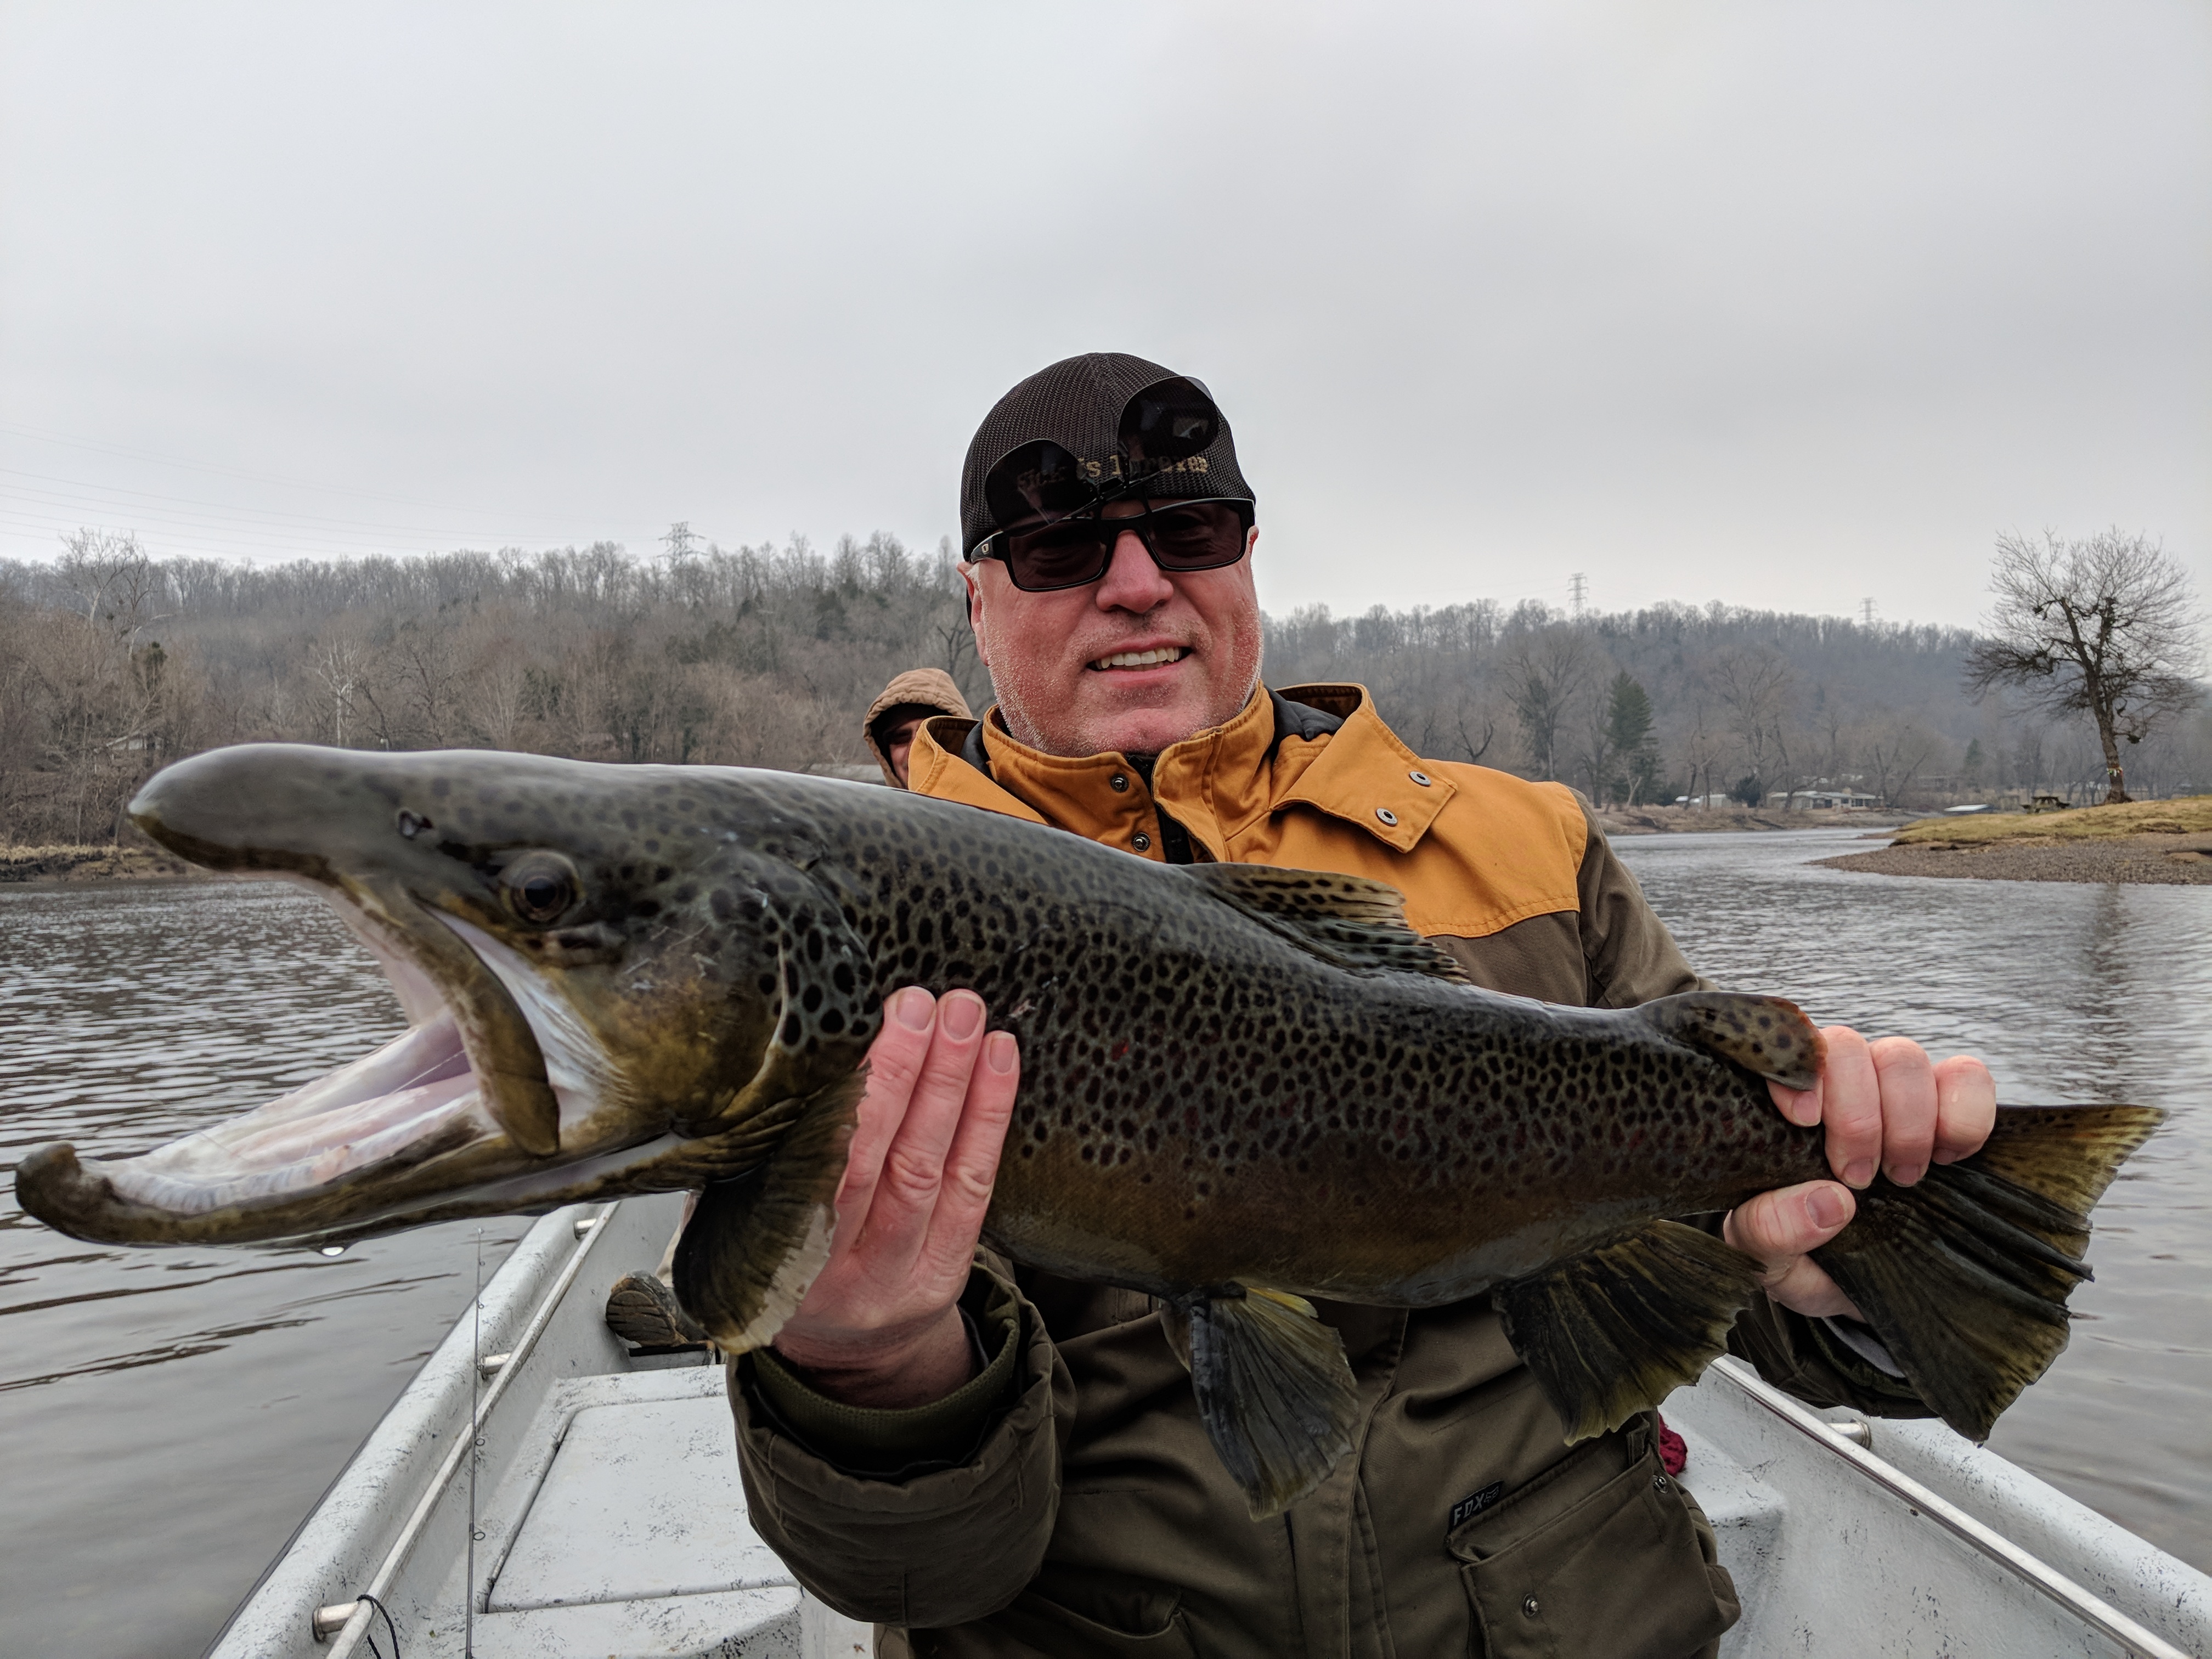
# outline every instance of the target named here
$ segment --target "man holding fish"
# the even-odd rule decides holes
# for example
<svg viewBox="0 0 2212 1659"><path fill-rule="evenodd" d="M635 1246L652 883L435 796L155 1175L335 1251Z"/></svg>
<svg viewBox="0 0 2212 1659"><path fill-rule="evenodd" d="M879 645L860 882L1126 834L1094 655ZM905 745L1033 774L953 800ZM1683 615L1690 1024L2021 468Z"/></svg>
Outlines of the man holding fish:
<svg viewBox="0 0 2212 1659"><path fill-rule="evenodd" d="M1020 1268L978 1245L1018 1090L1020 1047L972 992L896 991L873 1047L828 1264L772 1345L738 1361L732 1395L754 1522L826 1600L884 1626L881 1653L1687 1656L1711 1652L1736 1607L1701 1511L1661 1466L1650 1413L1572 1447L1486 1299L1413 1310L1321 1304L1351 1358L1360 1395L1353 1450L1312 1495L1259 1522L1209 1446L1185 1371L1189 1337L1146 1295ZM1407 919L1480 985L1553 1003L1618 1009L1698 988L1699 982L1570 790L1414 756L1382 723L1359 687L1261 685L1255 503L1220 412L1201 384L1129 356L1096 354L1057 363L1016 386L990 411L969 452L962 487L963 544L976 641L1000 699L980 720L933 718L910 735L913 791L1061 829L1158 862L1246 863L1370 877L1404 891ZM1729 1340L1770 1377L1814 1401L1914 1416L1929 1410L1810 1252L1837 1237L1878 1171L1902 1188L1981 1147L1996 1109L1982 1064L1832 1026L1814 1087L1772 1090L1778 1113L1823 1127L1835 1176L1759 1195L1726 1215L1722 1236L1765 1265L1765 1291Z"/></svg>

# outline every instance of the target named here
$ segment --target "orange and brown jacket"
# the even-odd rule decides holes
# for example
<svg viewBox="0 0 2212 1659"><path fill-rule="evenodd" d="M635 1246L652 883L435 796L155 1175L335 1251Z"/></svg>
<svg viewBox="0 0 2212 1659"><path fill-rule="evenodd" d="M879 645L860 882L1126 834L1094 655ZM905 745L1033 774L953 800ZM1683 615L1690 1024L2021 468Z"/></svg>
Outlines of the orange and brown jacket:
<svg viewBox="0 0 2212 1659"><path fill-rule="evenodd" d="M961 1659L1119 1659L1124 1656L1411 1659L1449 1654L1504 1659L1682 1659L1709 1652L1736 1614L1735 1593L1695 1500L1662 1470L1650 1418L1571 1449L1486 1300L1413 1311L1322 1304L1352 1359L1365 1411L1356 1449L1322 1489L1278 1519L1253 1522L1200 1429L1188 1380L1144 1295L1042 1274L982 1252L963 1304L978 1336L978 1375L949 1401L908 1412L864 1411L828 1400L767 1352L733 1363L731 1391L753 1522L817 1595L878 1627L878 1652ZM1571 790L1416 756L1382 723L1360 687L1307 686L1257 694L1237 717L1138 765L1119 754L1057 758L1019 744L996 717L932 720L910 757L913 790L1071 832L1154 860L1239 861L1369 875L1405 892L1407 916L1489 988L1582 1006L1629 1006L1699 983ZM1904 1388L1813 1322L1765 1304L1746 1314L1733 1344L1773 1381L1810 1400L1898 1415L1925 1410Z"/></svg>

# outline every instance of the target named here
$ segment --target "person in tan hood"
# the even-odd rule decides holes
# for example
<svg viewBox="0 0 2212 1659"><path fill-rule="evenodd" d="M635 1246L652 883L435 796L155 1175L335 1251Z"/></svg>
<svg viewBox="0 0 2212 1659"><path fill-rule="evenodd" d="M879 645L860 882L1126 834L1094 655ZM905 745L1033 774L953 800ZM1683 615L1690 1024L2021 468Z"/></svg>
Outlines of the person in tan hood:
<svg viewBox="0 0 2212 1659"><path fill-rule="evenodd" d="M1653 1413L1573 1448L1486 1299L1419 1309L1318 1304L1352 1360L1364 1414L1352 1450L1322 1486L1273 1519L1255 1522L1204 1434L1188 1376L1146 1295L1022 1267L978 1244L1022 1068L1018 1041L973 992L893 991L870 1060L828 1262L773 1344L731 1362L730 1393L752 1524L817 1595L877 1628L878 1654L963 1659L1489 1655L1490 1659L1685 1659L1713 1654L1738 1605L1705 1518L1668 1465ZM1271 688L1260 682L1261 620L1252 574L1257 514L1222 414L1203 385L1133 356L1099 353L1054 364L1013 388L984 419L963 469L961 514L973 625L1000 700L980 718L930 717L911 739L911 789L1087 836L1154 862L1240 861L1374 877L1402 891L1407 918L1486 988L1583 1006L1623 1007L1701 984L1571 789L1410 750L1356 685ZM1809 1251L1840 1231L1878 1166L1902 1184L1980 1146L1996 1110L1985 1067L1832 1026L1820 1085L1774 1101L1796 1123L1824 1123L1837 1179L1764 1194L1713 1224L1766 1266L1765 1293L1739 1322L1731 1345L1772 1381L1814 1401L1913 1416L1928 1411Z"/></svg>
<svg viewBox="0 0 2212 1659"><path fill-rule="evenodd" d="M951 676L936 668L908 670L892 678L863 717L864 737L891 787L903 789L908 787L908 764L912 744L923 721L939 714L963 720L971 718L971 710Z"/></svg>

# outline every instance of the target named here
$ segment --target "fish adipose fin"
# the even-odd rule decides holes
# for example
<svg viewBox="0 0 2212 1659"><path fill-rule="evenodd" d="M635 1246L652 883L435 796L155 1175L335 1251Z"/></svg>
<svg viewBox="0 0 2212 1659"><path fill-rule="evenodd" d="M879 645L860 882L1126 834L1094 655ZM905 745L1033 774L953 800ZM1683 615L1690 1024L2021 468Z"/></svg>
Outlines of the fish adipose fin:
<svg viewBox="0 0 2212 1659"><path fill-rule="evenodd" d="M864 1078L855 1075L809 1097L771 1158L737 1179L708 1183L677 1249L672 1278L678 1301L726 1352L738 1353L765 1346L792 1315L829 1257L835 1223L834 1200L844 1173Z"/></svg>
<svg viewBox="0 0 2212 1659"><path fill-rule="evenodd" d="M1711 1053L1758 1075L1801 1091L1814 1086L1825 1053L1825 1039L1796 1005L1784 999L1727 992L1695 992L1663 998L1638 1006L1635 1012L1654 1027L1676 1040Z"/></svg>
<svg viewBox="0 0 2212 1659"><path fill-rule="evenodd" d="M1763 1278L1759 1262L1694 1227L1659 1220L1492 1291L1509 1340L1563 1422L1570 1445L1608 1431L1696 1378L1723 1352L1737 1314L1752 1302Z"/></svg>
<svg viewBox="0 0 2212 1659"><path fill-rule="evenodd" d="M1852 1299L1917 1393L1953 1429L1978 1442L1986 1439L1997 1416L2051 1364L2069 1340L2067 1297L2091 1273L2081 1256L2090 1231L2087 1213L2128 1157L2147 1139L2165 1115L2154 1108L2113 1106L2000 1108L1990 1137L1979 1154L1949 1165L1934 1165L1914 1186L1899 1188L1881 1178L1859 1194L1851 1225L1812 1256Z"/></svg>
<svg viewBox="0 0 2212 1659"><path fill-rule="evenodd" d="M1244 1296L1194 1297L1174 1310L1188 1326L1186 1346L1171 1322L1170 1341L1188 1357L1201 1423L1256 1521L1277 1515L1320 1486L1352 1448L1358 1408L1357 1386L1338 1332L1320 1322L1310 1304L1295 1297L1255 1289Z"/></svg>
<svg viewBox="0 0 2212 1659"><path fill-rule="evenodd" d="M1320 959L1352 971L1401 971L1468 984L1465 972L1450 955L1413 930L1405 920L1402 893L1386 884L1361 878L1291 869L1224 863L1180 866L1176 872Z"/></svg>

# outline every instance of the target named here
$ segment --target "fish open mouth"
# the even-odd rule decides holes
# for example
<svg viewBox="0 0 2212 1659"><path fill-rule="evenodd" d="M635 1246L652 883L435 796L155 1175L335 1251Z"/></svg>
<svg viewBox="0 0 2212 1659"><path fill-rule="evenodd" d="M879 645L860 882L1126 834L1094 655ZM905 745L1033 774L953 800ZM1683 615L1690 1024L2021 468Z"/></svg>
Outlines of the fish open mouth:
<svg viewBox="0 0 2212 1659"><path fill-rule="evenodd" d="M114 1243L276 1242L356 1236L433 1218L425 1211L459 1190L511 1184L550 1162L572 1162L582 1148L566 1147L611 1081L603 1055L520 956L478 927L398 893L344 891L313 881L383 968L410 1024L382 1046L264 1105L133 1158L82 1162L67 1144L38 1147L18 1166L17 1192L26 1211L71 1235Z"/></svg>

